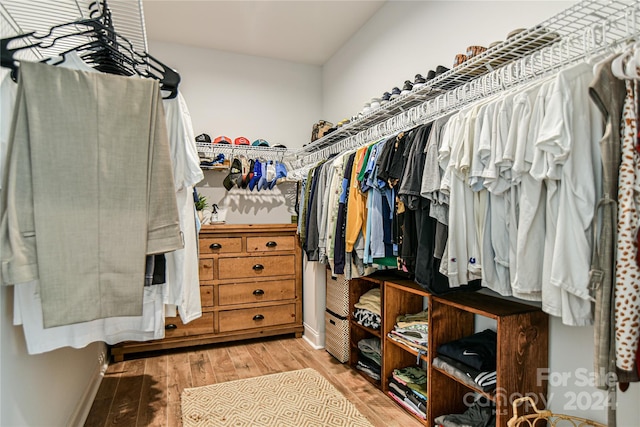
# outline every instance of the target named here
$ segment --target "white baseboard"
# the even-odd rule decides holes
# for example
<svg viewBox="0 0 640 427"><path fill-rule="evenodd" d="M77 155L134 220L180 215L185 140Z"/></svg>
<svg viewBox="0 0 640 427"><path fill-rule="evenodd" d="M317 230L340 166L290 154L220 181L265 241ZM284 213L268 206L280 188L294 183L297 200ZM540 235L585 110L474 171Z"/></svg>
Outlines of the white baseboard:
<svg viewBox="0 0 640 427"><path fill-rule="evenodd" d="M308 325L309 324L304 324L304 329L303 338L315 349L324 349L324 342L325 338L324 334L317 331L313 328Z"/></svg>
<svg viewBox="0 0 640 427"><path fill-rule="evenodd" d="M100 385L108 366L107 352L107 348L105 344L101 344L98 351L96 367L92 376L79 402L66 425L71 426L83 427L96 396Z"/></svg>

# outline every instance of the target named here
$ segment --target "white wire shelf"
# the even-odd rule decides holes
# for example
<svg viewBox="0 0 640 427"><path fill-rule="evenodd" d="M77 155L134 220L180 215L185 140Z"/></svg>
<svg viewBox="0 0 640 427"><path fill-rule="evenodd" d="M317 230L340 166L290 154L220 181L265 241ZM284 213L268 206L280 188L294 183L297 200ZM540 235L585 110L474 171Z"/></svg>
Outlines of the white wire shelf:
<svg viewBox="0 0 640 427"><path fill-rule="evenodd" d="M242 145L196 142L198 152L201 158L215 158L217 154L222 154L233 157L242 155L253 158L262 158L268 160L294 160L296 151L280 147L270 147L262 146Z"/></svg>
<svg viewBox="0 0 640 427"><path fill-rule="evenodd" d="M433 116L433 111L446 112L467 102L539 76L562 65L584 57L638 35L639 31L638 2L633 0L584 0L533 27L525 30L429 81L425 85L378 108L307 145L297 152L300 163L319 160L334 152L370 141Z"/></svg>

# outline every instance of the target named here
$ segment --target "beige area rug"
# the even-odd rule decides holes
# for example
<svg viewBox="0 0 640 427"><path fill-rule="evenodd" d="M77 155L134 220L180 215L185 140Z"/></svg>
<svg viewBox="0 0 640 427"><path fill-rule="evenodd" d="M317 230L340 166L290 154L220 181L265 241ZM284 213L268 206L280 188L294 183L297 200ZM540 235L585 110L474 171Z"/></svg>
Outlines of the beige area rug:
<svg viewBox="0 0 640 427"><path fill-rule="evenodd" d="M312 426L317 427L372 427L368 420L337 390L322 375L310 368L299 370L221 383L184 390L181 397L183 427L217 426L304 427Z"/></svg>

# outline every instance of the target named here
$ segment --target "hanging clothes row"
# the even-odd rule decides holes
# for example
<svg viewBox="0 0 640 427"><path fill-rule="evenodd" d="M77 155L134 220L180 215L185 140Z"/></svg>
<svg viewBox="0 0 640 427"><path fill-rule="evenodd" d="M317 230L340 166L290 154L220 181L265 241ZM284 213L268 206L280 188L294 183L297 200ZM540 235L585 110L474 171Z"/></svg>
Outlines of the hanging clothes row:
<svg viewBox="0 0 640 427"><path fill-rule="evenodd" d="M430 202L420 197L420 180L411 172L424 164L422 152L432 132L432 125L428 124L389 137L369 145L342 153L310 169L300 188L299 200L303 210L299 217L300 234L308 259L328 263L335 274L344 274L349 278L368 274L379 269L397 269L408 277L415 277L419 283L440 286L446 283L446 277L438 272L444 244L437 236L446 236L446 226L427 215ZM476 281L465 290L480 284Z"/></svg>
<svg viewBox="0 0 640 427"><path fill-rule="evenodd" d="M112 344L125 340L150 340L164 337L164 318L179 313L184 324L201 316L198 274L196 217L192 193L193 186L203 178L187 106L181 95L162 98L161 83L156 79L131 78L100 73L71 50L60 58L51 58L58 66L20 61L17 86L7 75L2 82L2 133L3 163L2 246L3 283L15 285L14 324L23 326L29 354L36 354L65 346L82 347L96 340ZM158 286L145 286L145 257L161 253L166 257L165 281ZM25 169L31 174L34 186L25 186ZM31 169L21 167L30 160ZM144 120L131 120L132 117L148 117Z"/></svg>
<svg viewBox="0 0 640 427"><path fill-rule="evenodd" d="M590 88L594 79L594 64L580 63L540 80L477 102L456 113L353 151L341 153L311 169L302 187L303 214L300 218L300 233L308 259L326 262L339 274L342 266L336 264L344 236L347 254L358 268L357 274L364 274L366 266L380 268L375 257L387 255L373 248L392 248L400 270L412 274L418 284L434 293L477 288L479 283L503 295L541 302L544 311L560 318L566 325L587 325L593 322L592 304L597 289L592 268L594 248L593 235L598 229L594 211L603 194L601 139L604 132L602 114L590 97ZM639 311L638 274L628 276L635 286L623 286L627 308L616 317L626 319ZM395 208L378 223L375 214L389 205L382 195L395 197ZM618 247L618 264L634 259L637 248L630 257L629 247ZM401 158L399 173L382 167L390 153L392 159ZM630 353L636 351L638 329L636 324L626 346ZM631 149L635 146L637 131L625 130ZM635 117L625 111L623 130L635 123ZM387 235L384 220L389 220L400 233ZM624 234L636 238L639 227L635 224ZM628 354L625 358L627 368L637 359ZM334 221L339 214L348 219L344 222ZM348 185L336 186L341 177ZM431 223L422 220L423 214L430 218ZM352 162L352 174L345 173ZM404 217L416 216L411 223ZM617 274L624 274L625 263Z"/></svg>

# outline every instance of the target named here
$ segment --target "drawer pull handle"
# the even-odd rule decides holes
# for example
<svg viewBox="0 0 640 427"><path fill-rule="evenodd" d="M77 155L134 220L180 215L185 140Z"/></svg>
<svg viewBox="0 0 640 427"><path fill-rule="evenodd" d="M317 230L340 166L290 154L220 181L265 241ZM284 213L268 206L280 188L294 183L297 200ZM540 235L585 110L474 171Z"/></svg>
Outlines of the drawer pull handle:
<svg viewBox="0 0 640 427"><path fill-rule="evenodd" d="M253 294L257 296L262 295L264 295L264 290L260 289L257 289L253 291Z"/></svg>
<svg viewBox="0 0 640 427"><path fill-rule="evenodd" d="M165 326L165 330L173 330L178 328L176 324L168 324Z"/></svg>
<svg viewBox="0 0 640 427"><path fill-rule="evenodd" d="M255 264L252 268L257 271L260 270L264 269L264 266L261 264Z"/></svg>
<svg viewBox="0 0 640 427"><path fill-rule="evenodd" d="M222 245L218 243L213 243L208 247L211 247L209 248L213 250L216 249L221 249L222 247Z"/></svg>
<svg viewBox="0 0 640 427"><path fill-rule="evenodd" d="M269 247L275 247L277 246L277 242L274 241L270 241L266 243L266 246Z"/></svg>
<svg viewBox="0 0 640 427"><path fill-rule="evenodd" d="M254 316L253 319L255 321L263 320L264 318L265 317L261 314L258 314Z"/></svg>

